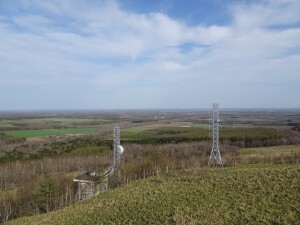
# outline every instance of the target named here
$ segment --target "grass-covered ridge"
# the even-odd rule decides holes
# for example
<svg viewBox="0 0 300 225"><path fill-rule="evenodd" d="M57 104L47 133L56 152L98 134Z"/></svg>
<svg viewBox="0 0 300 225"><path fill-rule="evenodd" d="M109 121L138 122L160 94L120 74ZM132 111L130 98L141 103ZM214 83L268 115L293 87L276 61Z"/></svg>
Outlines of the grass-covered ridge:
<svg viewBox="0 0 300 225"><path fill-rule="evenodd" d="M67 208L54 212L33 217L21 218L8 224L300 224L300 164L296 165L262 165L244 166L240 168L225 168L197 169L189 171L161 175L136 182L127 186L121 187L99 195L91 199L83 201Z"/></svg>

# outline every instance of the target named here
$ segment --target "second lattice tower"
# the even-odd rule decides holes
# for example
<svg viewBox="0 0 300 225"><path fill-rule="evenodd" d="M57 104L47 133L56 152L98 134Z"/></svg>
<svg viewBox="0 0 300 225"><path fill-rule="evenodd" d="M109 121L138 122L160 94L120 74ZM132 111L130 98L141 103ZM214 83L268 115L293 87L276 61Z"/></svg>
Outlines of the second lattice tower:
<svg viewBox="0 0 300 225"><path fill-rule="evenodd" d="M211 123L212 141L213 144L211 154L209 159L208 166L214 165L217 166L223 166L223 163L219 149L219 127L221 123L221 121L219 118L219 110L218 103L214 103L211 115Z"/></svg>

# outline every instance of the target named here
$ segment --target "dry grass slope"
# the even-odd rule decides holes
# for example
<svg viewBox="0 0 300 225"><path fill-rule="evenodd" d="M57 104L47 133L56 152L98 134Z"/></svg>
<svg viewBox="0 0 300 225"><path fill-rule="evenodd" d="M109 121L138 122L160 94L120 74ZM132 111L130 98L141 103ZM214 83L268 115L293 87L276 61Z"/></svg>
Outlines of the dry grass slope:
<svg viewBox="0 0 300 225"><path fill-rule="evenodd" d="M135 224L300 224L300 164L294 165L262 165L244 166L240 168L224 168L200 169L161 175L136 182L127 186L121 187L99 195L94 198L78 203L65 209L37 216L18 219L7 224Z"/></svg>

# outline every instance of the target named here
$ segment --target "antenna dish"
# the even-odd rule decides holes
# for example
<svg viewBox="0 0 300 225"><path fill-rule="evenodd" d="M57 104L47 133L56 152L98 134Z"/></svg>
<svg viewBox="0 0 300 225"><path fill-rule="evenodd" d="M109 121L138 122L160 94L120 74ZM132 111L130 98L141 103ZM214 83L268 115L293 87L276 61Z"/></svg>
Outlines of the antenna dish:
<svg viewBox="0 0 300 225"><path fill-rule="evenodd" d="M121 154L125 151L124 150L123 146L119 145L118 147L120 155Z"/></svg>

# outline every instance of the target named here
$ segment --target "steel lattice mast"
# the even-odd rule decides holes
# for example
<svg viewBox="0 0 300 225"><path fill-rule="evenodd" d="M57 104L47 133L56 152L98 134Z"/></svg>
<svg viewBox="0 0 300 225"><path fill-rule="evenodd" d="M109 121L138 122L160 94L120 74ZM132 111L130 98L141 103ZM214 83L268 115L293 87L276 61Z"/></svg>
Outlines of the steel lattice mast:
<svg viewBox="0 0 300 225"><path fill-rule="evenodd" d="M213 144L211 154L209 159L208 166L212 165L219 166L223 166L223 163L219 149L219 127L221 123L221 121L219 118L219 110L218 103L214 103L213 106L211 118L211 123L212 140Z"/></svg>
<svg viewBox="0 0 300 225"><path fill-rule="evenodd" d="M113 168L116 168L120 161L120 147L119 149L120 143L120 129L118 125L116 124L114 128L114 157Z"/></svg>

